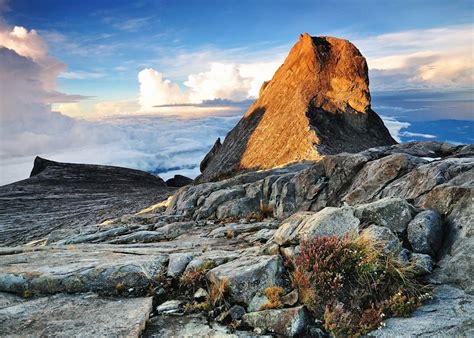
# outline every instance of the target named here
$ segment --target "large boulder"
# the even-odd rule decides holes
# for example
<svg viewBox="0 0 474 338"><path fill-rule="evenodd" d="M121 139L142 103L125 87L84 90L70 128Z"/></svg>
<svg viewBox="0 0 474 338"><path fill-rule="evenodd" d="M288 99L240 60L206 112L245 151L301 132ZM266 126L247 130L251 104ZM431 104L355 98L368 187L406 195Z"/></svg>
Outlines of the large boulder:
<svg viewBox="0 0 474 338"><path fill-rule="evenodd" d="M274 235L274 241L280 245L298 244L301 239L328 236L342 236L348 234L357 234L360 222L358 218L354 216L354 210L350 207L345 207L339 208L328 207L316 213L312 212L298 212L282 222L280 226Z"/></svg>
<svg viewBox="0 0 474 338"><path fill-rule="evenodd" d="M355 208L355 215L362 221L370 222L380 226L386 227L398 234L404 233L406 231L408 223L411 221L415 213L414 209L406 200L398 198L385 198L372 203L360 205Z"/></svg>

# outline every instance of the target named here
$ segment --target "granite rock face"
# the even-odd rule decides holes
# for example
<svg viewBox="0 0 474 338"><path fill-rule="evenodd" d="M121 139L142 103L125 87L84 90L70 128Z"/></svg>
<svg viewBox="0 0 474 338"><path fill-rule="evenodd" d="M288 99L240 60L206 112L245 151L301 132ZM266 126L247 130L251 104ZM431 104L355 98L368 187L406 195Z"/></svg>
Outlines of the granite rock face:
<svg viewBox="0 0 474 338"><path fill-rule="evenodd" d="M455 146L434 142L417 142L369 149L356 154L345 153L327 156L319 162L307 161L269 170L244 173L225 180L182 187L168 200L169 191L161 195L162 183L148 188L162 197L142 206L135 204L131 214L125 209L117 210L100 222L77 215L57 230L46 226L39 235L33 226L32 238L41 239L29 245L0 247L0 292L9 292L0 301L0 316L6 314L9 331L16 324L25 334L40 335L48 326L70 335L69 325L84 325L80 318L57 325L58 321L42 303L49 300L68 316L93 305L109 314L105 304L124 304L125 314L130 313L130 321L124 321L130 331L101 327L100 315L89 318L92 333L136 335L143 329L142 318L152 317L143 336L169 335L173 332L192 335L253 336L249 331L232 331L223 324L235 325L242 329L254 329L256 334L273 333L288 335L325 335L304 308L296 307L297 292L293 291L285 270L285 258L299 254L299 241L306 236L344 235L364 232L377 241L384 241L387 252L401 257L406 264L414 264L420 274L449 291L420 309L421 329L407 322L406 332L419 334L443 331L470 335L470 309L472 286L474 152L470 146ZM229 282L228 307L217 306L211 310L208 319L222 320L223 325L183 312L186 305L203 301L211 291L205 287L224 279ZM195 289L188 296L181 294L181 277L204 268L205 284L197 301ZM281 299L283 308L259 311L270 300L264 295L266 287L281 286L293 300ZM52 220L55 214L48 214L48 203L26 203L20 193L18 202L12 194L7 197L7 206L19 202ZM56 194L65 178L60 169L56 169L56 184L40 184L45 195ZM402 319L390 319L387 323L388 335L403 329ZM437 253L423 254L417 244L429 244ZM442 230L428 221L432 213L439 215ZM104 193L99 183L88 187L86 198L96 189ZM134 300L138 318L128 307L128 300ZM60 305L62 297L67 298L71 307L65 309ZM149 297L153 297L153 308L142 307ZM46 172L47 168L25 182L32 182ZM20 238L25 230L20 223L16 237ZM231 306L238 306L238 315L231 316ZM35 304L42 304L45 314L40 315ZM23 312L17 320L11 314L13 310ZM7 220L11 208L1 215ZM99 202L88 202L89 208ZM427 329L434 320L433 330ZM39 218L38 227L45 221ZM73 212L68 208L60 212Z"/></svg>
<svg viewBox="0 0 474 338"><path fill-rule="evenodd" d="M394 144L395 142L376 113L371 109L367 63L365 59L354 45L348 41L331 37L313 37L304 33L291 50L285 61L270 81L263 84L259 97L251 106L240 121L229 133L222 144L219 139L201 164L202 175L197 178L198 182L213 181L228 177L240 171L271 168L303 160L320 160L322 155L339 153L344 151L357 152L371 147Z"/></svg>
<svg viewBox="0 0 474 338"><path fill-rule="evenodd" d="M84 226L102 221L128 213L136 212L169 196L176 189L167 187L162 179L142 171L117 167L92 165L61 163L36 157L30 178L14 183L0 187L1 210L0 215L0 246L22 244L37 240L43 239L54 230L56 237L77 232Z"/></svg>
<svg viewBox="0 0 474 338"><path fill-rule="evenodd" d="M57 295L18 302L0 308L0 336L7 336L15 335L19 336L44 337L51 336L76 337L80 336L87 337L139 337L141 332L144 328L152 307L152 297L120 299L113 299L101 298L94 294L75 295L57 294Z"/></svg>

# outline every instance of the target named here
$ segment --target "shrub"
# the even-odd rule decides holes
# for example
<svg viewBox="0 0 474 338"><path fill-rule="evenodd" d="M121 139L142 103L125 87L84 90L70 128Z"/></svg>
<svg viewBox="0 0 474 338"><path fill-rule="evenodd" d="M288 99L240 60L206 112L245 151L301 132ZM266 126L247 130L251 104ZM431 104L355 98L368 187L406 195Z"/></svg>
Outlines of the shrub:
<svg viewBox="0 0 474 338"><path fill-rule="evenodd" d="M269 287L264 290L264 295L268 298L268 302L262 305L260 309L260 310L271 309L275 309L283 307L283 303L282 305L280 298L284 293L284 289L280 287L276 286L272 286L274 287Z"/></svg>
<svg viewBox="0 0 474 338"><path fill-rule="evenodd" d="M360 335L378 327L381 323L385 315L408 315L420 304L418 300L423 287L421 283L416 279L412 266L403 266L394 256L385 254L383 249L384 243L374 241L369 237L361 235L355 238L330 236L303 240L300 244L300 255L291 258L291 264L293 268L291 279L293 286L298 289L300 303L305 304L316 316L324 318L324 325L326 329L336 335Z"/></svg>

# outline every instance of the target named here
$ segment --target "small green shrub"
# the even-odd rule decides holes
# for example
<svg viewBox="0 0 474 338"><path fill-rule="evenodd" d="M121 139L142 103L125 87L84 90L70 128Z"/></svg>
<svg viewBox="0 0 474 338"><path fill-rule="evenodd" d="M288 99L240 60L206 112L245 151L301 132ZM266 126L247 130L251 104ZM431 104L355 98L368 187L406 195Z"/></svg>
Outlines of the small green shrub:
<svg viewBox="0 0 474 338"><path fill-rule="evenodd" d="M398 262L393 256L385 254L383 249L384 243L375 242L369 237L361 235L355 238L330 236L303 240L300 244L300 254L292 258L290 262L293 269L291 276L292 285L299 290L299 302L306 305L317 317L324 319L323 323L326 329L336 335L358 336L379 327L385 315L406 316L420 305L419 297L424 287L416 278L412 266L405 266Z"/></svg>

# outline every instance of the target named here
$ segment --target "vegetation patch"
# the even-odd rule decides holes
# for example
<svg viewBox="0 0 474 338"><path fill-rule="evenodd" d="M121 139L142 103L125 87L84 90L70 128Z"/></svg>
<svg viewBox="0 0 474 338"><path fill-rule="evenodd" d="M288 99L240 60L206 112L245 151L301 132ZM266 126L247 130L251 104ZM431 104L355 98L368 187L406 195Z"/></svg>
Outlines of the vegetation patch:
<svg viewBox="0 0 474 338"><path fill-rule="evenodd" d="M427 287L415 277L413 266L400 263L397 258L384 252L384 243L375 241L370 237L362 235L355 238L330 236L303 240L300 244L300 255L289 259L292 267L291 278L293 286L298 289L300 303L305 305L317 318L322 318L325 329L337 336L358 336L380 327L383 319L390 316L407 316L420 305L426 294Z"/></svg>
<svg viewBox="0 0 474 338"><path fill-rule="evenodd" d="M278 286L272 286L274 287L269 287L265 289L263 293L267 297L268 301L269 302L267 302L261 306L260 310L272 309L276 309L284 307L283 306L281 299L285 292L283 288Z"/></svg>
<svg viewBox="0 0 474 338"><path fill-rule="evenodd" d="M215 263L209 260L198 266L190 269L184 272L180 278L180 284L182 287L194 290L194 291L200 287L205 286L206 276L208 271L215 267Z"/></svg>
<svg viewBox="0 0 474 338"><path fill-rule="evenodd" d="M218 307L223 306L228 306L229 305L226 300L228 296L229 288L229 279L225 278L214 282L208 287L208 294L206 299L204 302L196 303L190 303L186 304L185 309L186 312L194 312L209 311Z"/></svg>

